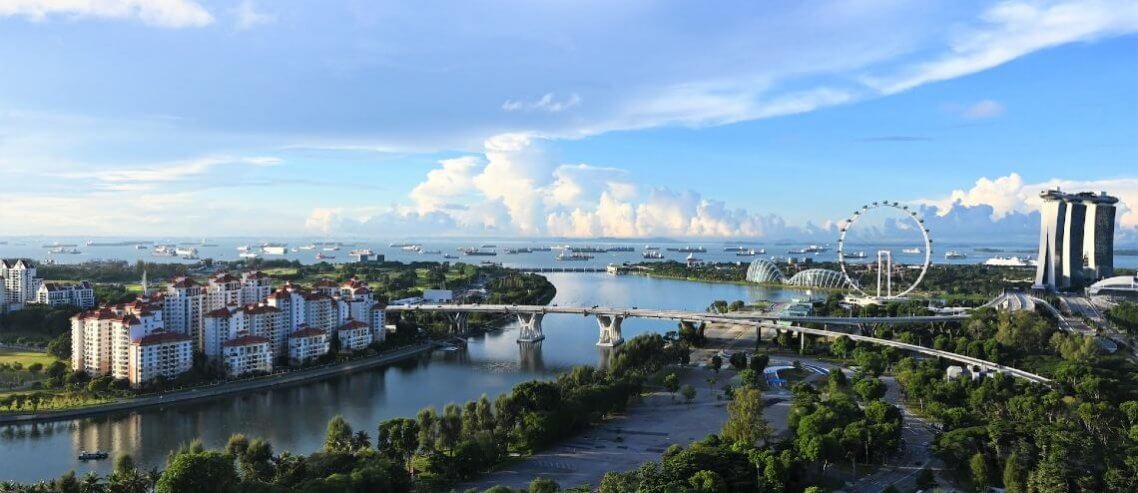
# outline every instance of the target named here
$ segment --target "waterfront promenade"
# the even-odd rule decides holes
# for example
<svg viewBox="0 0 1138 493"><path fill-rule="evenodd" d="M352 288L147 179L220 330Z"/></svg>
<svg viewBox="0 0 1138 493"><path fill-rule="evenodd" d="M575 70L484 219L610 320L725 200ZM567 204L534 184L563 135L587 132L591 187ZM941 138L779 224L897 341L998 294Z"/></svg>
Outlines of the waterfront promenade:
<svg viewBox="0 0 1138 493"><path fill-rule="evenodd" d="M262 390L289 386L377 367L420 355L431 350L435 344L428 342L394 350L371 357L324 366L268 375L261 377L224 382L213 385L122 400L79 408L32 413L0 414L0 425L21 424L72 419L127 412L150 407L179 404Z"/></svg>

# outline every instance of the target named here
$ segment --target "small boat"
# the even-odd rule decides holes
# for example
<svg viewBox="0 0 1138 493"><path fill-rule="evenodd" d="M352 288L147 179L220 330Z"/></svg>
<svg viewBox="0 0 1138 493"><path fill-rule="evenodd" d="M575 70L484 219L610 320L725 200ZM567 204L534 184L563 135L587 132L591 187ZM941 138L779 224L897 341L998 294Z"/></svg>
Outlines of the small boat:
<svg viewBox="0 0 1138 493"><path fill-rule="evenodd" d="M304 245L299 247L298 246L299 250L310 251L308 250L313 250L317 247L316 246L315 244L307 244L309 245Z"/></svg>
<svg viewBox="0 0 1138 493"><path fill-rule="evenodd" d="M82 252L77 249L73 247L56 247L49 250L49 254L57 255L62 254L79 254Z"/></svg>
<svg viewBox="0 0 1138 493"><path fill-rule="evenodd" d="M236 248L238 251L243 253L248 252L252 249L249 245L241 245Z"/></svg>
<svg viewBox="0 0 1138 493"><path fill-rule="evenodd" d="M175 249L175 254L179 256L186 257L192 256L196 257L198 253L198 249L191 247L179 247Z"/></svg>
<svg viewBox="0 0 1138 493"><path fill-rule="evenodd" d="M335 259L336 257L332 255L326 255L322 253L317 253L315 257L316 260L328 260Z"/></svg>
<svg viewBox="0 0 1138 493"><path fill-rule="evenodd" d="M152 255L155 256L159 256L172 257L177 255L176 249L163 245L159 245L153 250Z"/></svg>
<svg viewBox="0 0 1138 493"><path fill-rule="evenodd" d="M757 255L756 250L752 249L747 250L743 250L737 251L736 250L735 255L741 257L752 257Z"/></svg>
<svg viewBox="0 0 1138 493"><path fill-rule="evenodd" d="M262 246L262 252L267 255L285 255L288 251L287 245L266 244Z"/></svg>
<svg viewBox="0 0 1138 493"><path fill-rule="evenodd" d="M945 253L945 259L960 259L967 258L967 255L961 252L954 250L950 250Z"/></svg>
<svg viewBox="0 0 1138 493"><path fill-rule="evenodd" d="M919 254L923 251L919 248L915 247L911 248L906 248L902 250L902 253L907 254Z"/></svg>
<svg viewBox="0 0 1138 493"><path fill-rule="evenodd" d="M239 257L242 258L250 259L254 259L259 257L257 253L251 252L244 252L239 254Z"/></svg>
<svg viewBox="0 0 1138 493"><path fill-rule="evenodd" d="M863 259L867 258L867 254L863 251L855 251L857 252L852 252L842 255L846 258L859 259Z"/></svg>
<svg viewBox="0 0 1138 493"><path fill-rule="evenodd" d="M589 260L594 258L593 256L577 252L564 252L558 255L556 258L557 261L584 261Z"/></svg>
<svg viewBox="0 0 1138 493"><path fill-rule="evenodd" d="M651 249L643 251L642 255L643 259L650 259L657 260L665 258L659 251L658 249Z"/></svg>
<svg viewBox="0 0 1138 493"><path fill-rule="evenodd" d="M81 451L78 456L78 460L82 461L95 460L101 460L109 458L109 453L104 451L95 451L91 452L85 451Z"/></svg>
<svg viewBox="0 0 1138 493"><path fill-rule="evenodd" d="M447 254L443 255L444 260L445 259L458 259L459 257L455 255L450 254Z"/></svg>
<svg viewBox="0 0 1138 493"><path fill-rule="evenodd" d="M341 249L337 246L327 246L329 247L325 247L321 250L326 251L332 252L336 251L338 251Z"/></svg>
<svg viewBox="0 0 1138 493"><path fill-rule="evenodd" d="M137 244L134 247L135 249L140 250L145 250L149 248L149 245Z"/></svg>

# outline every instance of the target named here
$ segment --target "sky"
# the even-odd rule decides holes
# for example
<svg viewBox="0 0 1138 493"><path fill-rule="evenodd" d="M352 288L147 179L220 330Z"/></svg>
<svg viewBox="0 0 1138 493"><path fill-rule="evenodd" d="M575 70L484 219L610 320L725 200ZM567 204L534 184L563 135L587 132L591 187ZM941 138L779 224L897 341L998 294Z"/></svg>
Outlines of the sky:
<svg viewBox="0 0 1138 493"><path fill-rule="evenodd" d="M895 200L922 213L937 239L1031 238L1038 234L1038 191L1048 189L1106 191L1119 197L1118 236L1138 242L1138 3L1131 0L957 2L874 0L855 2L526 1L58 0L0 0L0 235L185 236L378 236L829 238L853 211L870 201ZM884 218L867 229L887 232L893 223Z"/></svg>

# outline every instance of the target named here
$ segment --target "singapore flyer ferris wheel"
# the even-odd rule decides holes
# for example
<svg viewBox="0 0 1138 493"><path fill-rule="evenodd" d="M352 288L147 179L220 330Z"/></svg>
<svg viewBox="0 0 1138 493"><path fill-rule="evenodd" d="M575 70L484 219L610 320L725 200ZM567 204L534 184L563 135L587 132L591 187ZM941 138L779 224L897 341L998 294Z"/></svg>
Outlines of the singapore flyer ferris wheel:
<svg viewBox="0 0 1138 493"><path fill-rule="evenodd" d="M896 202L882 201L867 204L852 214L841 227L837 250L837 256L840 269L851 289L866 297L889 299L903 298L915 290L925 276L931 264L932 253L932 239L923 219L915 212L909 210L908 206ZM848 232L868 213L881 209L890 209L901 212L904 220L909 220L920 235L923 257L919 273L913 282L895 294L893 283L894 273L893 250L883 249L876 251L876 291L872 294L866 292L862 287L850 274L852 267L846 264L847 254L854 258L866 258L865 253L850 254L846 252ZM917 249L904 249L901 253L910 254ZM866 270L871 270L871 263Z"/></svg>

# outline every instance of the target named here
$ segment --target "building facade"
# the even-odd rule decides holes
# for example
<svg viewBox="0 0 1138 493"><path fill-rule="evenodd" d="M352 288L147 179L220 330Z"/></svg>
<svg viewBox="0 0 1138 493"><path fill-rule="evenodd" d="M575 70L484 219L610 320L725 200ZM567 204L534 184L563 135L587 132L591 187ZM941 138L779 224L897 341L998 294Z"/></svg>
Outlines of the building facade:
<svg viewBox="0 0 1138 493"><path fill-rule="evenodd" d="M272 356L269 338L249 335L226 341L222 344L222 356L227 376L235 377L254 372L272 372Z"/></svg>
<svg viewBox="0 0 1138 493"><path fill-rule="evenodd" d="M9 309L18 309L27 303L34 302L39 281L35 264L28 259L1 259L0 264L0 276L5 286L6 303L9 305Z"/></svg>
<svg viewBox="0 0 1138 493"><path fill-rule="evenodd" d="M303 326L296 331L290 334L288 338L288 346L289 362L293 365L302 364L320 357L328 353L330 348L330 335L325 331L307 326Z"/></svg>
<svg viewBox="0 0 1138 493"><path fill-rule="evenodd" d="M128 377L132 385L137 386L159 377L173 378L192 369L192 356L193 346L191 337L176 332L156 331L132 341L129 351Z"/></svg>
<svg viewBox="0 0 1138 493"><path fill-rule="evenodd" d="M356 320L350 320L345 323L336 329L337 337L339 341L339 348L341 352L352 352L361 350L366 348L372 343L372 334L371 327L366 323Z"/></svg>
<svg viewBox="0 0 1138 493"><path fill-rule="evenodd" d="M90 282L84 281L74 284L67 284L51 282L40 283L36 295L35 303L52 306L63 306L70 305L85 309L93 308L95 304L94 289Z"/></svg>

